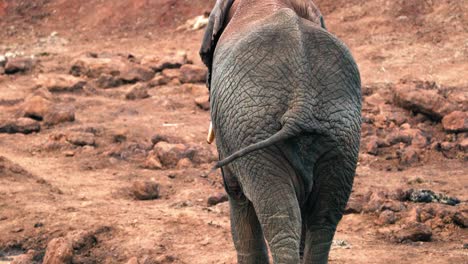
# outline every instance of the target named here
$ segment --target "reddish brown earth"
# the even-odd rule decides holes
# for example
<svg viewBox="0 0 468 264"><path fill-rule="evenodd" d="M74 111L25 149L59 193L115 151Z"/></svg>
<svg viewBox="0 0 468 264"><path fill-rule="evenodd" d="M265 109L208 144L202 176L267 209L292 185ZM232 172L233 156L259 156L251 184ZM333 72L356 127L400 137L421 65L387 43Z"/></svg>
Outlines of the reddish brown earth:
<svg viewBox="0 0 468 264"><path fill-rule="evenodd" d="M203 68L184 66L184 70L168 69L156 74L158 60L178 60L183 64L202 65L197 55L202 31L174 30L186 21L209 10L214 1L165 0L87 1L55 0L23 1L0 0L0 55L9 55L5 70L0 58L0 263L190 263L235 263L235 253L230 236L228 203L208 206L224 199L222 182L219 172L208 174L216 155L215 147L205 143L210 113L205 110L206 90L198 78ZM468 263L467 201L468 197L468 79L468 5L466 1L436 0L390 1L378 0L324 1L316 1L324 14L328 29L342 39L351 49L361 70L364 97L361 157L347 213L338 228L329 263ZM420 190L429 190L458 198L460 202L454 206L440 203L453 201L426 196L428 203L415 202L425 193ZM174 53L186 52L188 60Z"/></svg>

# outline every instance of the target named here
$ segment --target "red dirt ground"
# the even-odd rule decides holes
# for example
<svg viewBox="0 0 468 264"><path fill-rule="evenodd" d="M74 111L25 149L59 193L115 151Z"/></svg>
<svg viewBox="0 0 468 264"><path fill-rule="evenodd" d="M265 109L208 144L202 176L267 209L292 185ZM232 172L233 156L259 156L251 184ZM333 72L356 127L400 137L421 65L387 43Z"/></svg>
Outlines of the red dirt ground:
<svg viewBox="0 0 468 264"><path fill-rule="evenodd" d="M54 238L71 236L79 231L91 232L94 242L74 251L73 263L125 263L136 256L138 263L236 263L235 252L230 235L228 203L207 206L207 197L224 192L219 172L208 174L212 163L194 163L187 167L156 170L145 169L143 165L154 135L169 135L215 152L215 146L207 146L205 142L210 113L196 106L193 98L204 94L200 90L203 84L183 85L176 81L149 90L149 98L131 101L123 99L129 84L110 89L95 88L91 79L81 92L52 94L53 101L76 108L76 121L42 128L37 134L0 134L0 264L9 263L29 250L34 250L34 262L41 263L48 244ZM34 55L37 62L32 71L12 75L0 74L0 120L16 118L24 99L37 92L36 77L43 73L68 73L74 59L91 52L104 56L133 55L138 59L150 55L161 56L175 50L184 50L193 64L201 64L197 54L203 31L175 31L187 20L210 10L215 1L189 0L124 0L120 1L24 0L0 0L0 55L10 52L24 56ZM403 81L419 81L431 84L464 111L468 111L468 2L448 0L416 0L410 1L358 0L338 1L316 0L324 15L328 29L348 45L358 63L365 92L364 117L375 115L369 96L380 93L385 100L376 109L388 107L393 111L403 111L410 125L430 132L434 142L460 142L468 138L467 133L445 133L440 122L426 119L392 104L392 89ZM339 226L334 240L345 241L345 245L339 243L331 250L330 263L468 263L468 231L448 218L434 218L424 223L432 229L432 239L428 242L398 242L393 238L394 230L407 225L415 211L428 206L405 201L396 224L378 224L379 212L366 212L346 214ZM429 146L425 147L417 162L403 166L394 158L397 147L383 148L378 155L369 155L362 150L352 197L356 199L381 190L387 195L399 189L429 189L461 199L460 205L442 207L459 213L466 220L468 212L468 167L466 150L447 155ZM133 182L142 180L157 181L160 185L161 195L160 199L145 201L135 200L129 193ZM72 131L87 131L95 135L97 146L78 147L59 139ZM389 133L394 124L390 123L376 133ZM125 142L116 142L115 137L124 134ZM369 126L376 131L375 122Z"/></svg>

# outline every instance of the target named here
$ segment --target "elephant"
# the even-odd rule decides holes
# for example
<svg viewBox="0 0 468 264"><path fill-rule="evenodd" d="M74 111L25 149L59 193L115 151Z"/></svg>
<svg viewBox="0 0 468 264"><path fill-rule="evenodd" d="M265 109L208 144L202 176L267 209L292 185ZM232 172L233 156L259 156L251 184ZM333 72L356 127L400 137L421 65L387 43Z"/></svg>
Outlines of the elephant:
<svg viewBox="0 0 468 264"><path fill-rule="evenodd" d="M348 48L336 37L327 31L323 17L318 9L311 0L217 0L211 14L202 40L200 52L201 59L208 68L207 84L210 96L211 118L220 159L215 166L221 169L224 186L229 198L232 237L237 254L238 263L269 263L269 252L274 263L327 263L330 249L337 226L343 215L352 187L358 159L361 121L361 82L359 70Z"/></svg>

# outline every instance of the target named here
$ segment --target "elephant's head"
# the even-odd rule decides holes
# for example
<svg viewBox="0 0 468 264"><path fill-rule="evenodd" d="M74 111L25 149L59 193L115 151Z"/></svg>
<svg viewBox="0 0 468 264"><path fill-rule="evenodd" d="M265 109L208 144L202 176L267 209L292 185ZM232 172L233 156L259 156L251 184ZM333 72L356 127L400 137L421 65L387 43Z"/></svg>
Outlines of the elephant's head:
<svg viewBox="0 0 468 264"><path fill-rule="evenodd" d="M209 89L210 87L212 66L214 52L218 41L227 25L233 16L237 14L237 9L243 5L249 5L255 8L261 8L269 3L294 10L299 17L306 19L326 29L323 17L321 13L312 0L217 0L217 1L210 15L209 20L203 39L200 51L201 59L208 68L207 85ZM240 8L238 12L243 12L243 10L251 10L251 8ZM237 15L242 17L242 13Z"/></svg>

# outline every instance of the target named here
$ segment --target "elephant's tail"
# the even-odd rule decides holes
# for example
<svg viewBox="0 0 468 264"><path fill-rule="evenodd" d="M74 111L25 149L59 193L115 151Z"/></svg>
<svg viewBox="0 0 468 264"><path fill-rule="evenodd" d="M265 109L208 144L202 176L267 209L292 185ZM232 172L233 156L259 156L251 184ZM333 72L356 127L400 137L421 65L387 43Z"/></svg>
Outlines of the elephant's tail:
<svg viewBox="0 0 468 264"><path fill-rule="evenodd" d="M270 146L281 141L285 140L294 136L295 134L291 128L287 126L283 126L283 128L274 134L270 137L262 141L253 144L246 147L235 152L229 156L217 162L213 169L214 170L222 167L232 162L237 159L246 155L254 151L262 149Z"/></svg>

